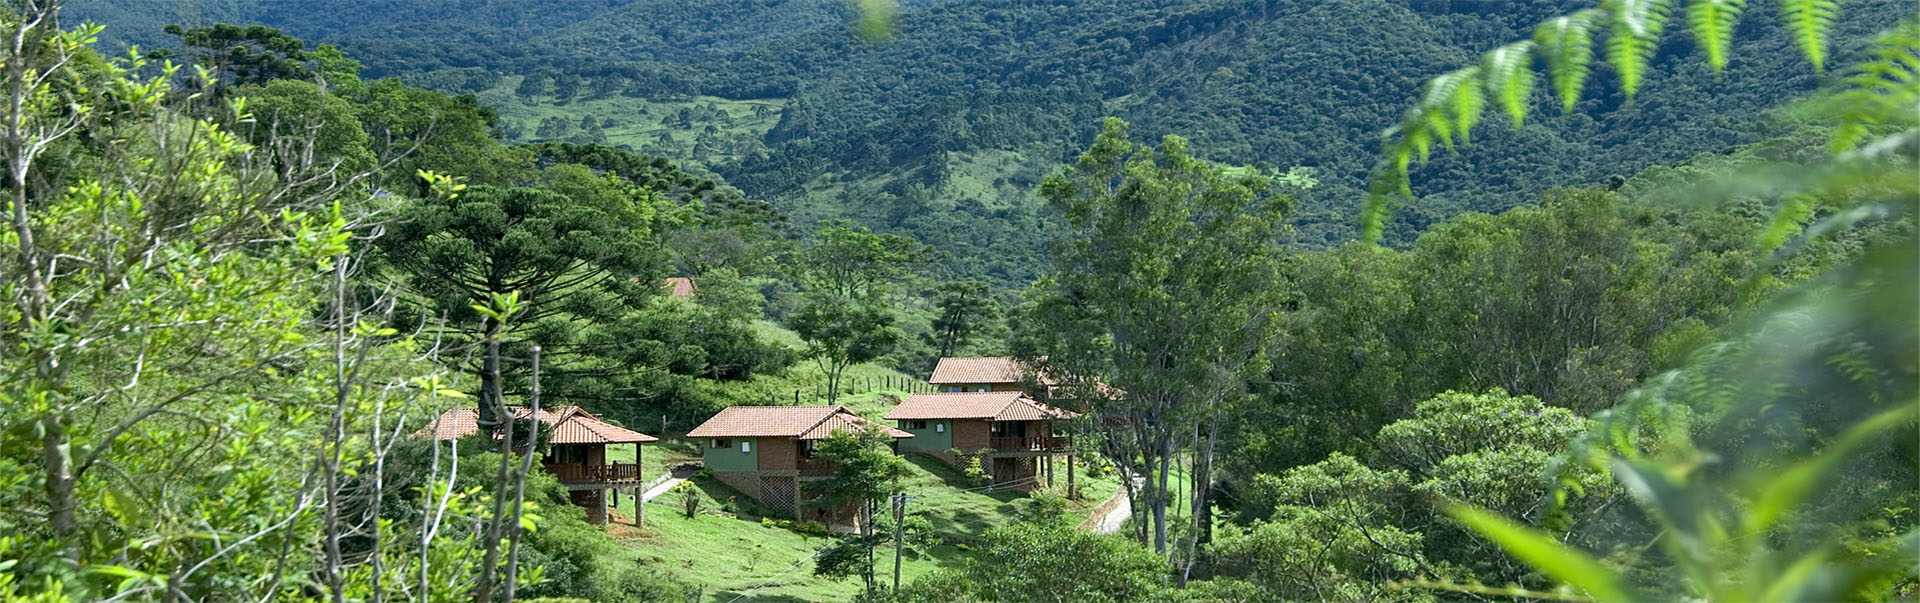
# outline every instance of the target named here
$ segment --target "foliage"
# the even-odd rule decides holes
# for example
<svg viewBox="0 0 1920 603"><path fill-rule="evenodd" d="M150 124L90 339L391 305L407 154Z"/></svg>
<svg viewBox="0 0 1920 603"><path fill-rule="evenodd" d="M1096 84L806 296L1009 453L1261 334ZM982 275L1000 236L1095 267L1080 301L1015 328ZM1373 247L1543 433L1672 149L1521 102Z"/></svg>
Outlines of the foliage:
<svg viewBox="0 0 1920 603"><path fill-rule="evenodd" d="M1465 144L1487 103L1496 103L1510 116L1517 131L1531 105L1524 100L1536 71L1531 57L1538 56L1566 113L1573 113L1592 69L1595 32L1604 26L1604 59L1619 78L1619 90L1631 104L1653 62L1674 3L1670 0L1604 0L1599 6L1543 21L1534 31L1533 40L1513 43L1485 53L1480 65L1463 68L1431 79L1419 99L1387 134L1383 161L1372 177L1370 197L1362 213L1362 238L1371 244L1383 238L1391 195L1413 197L1411 164L1427 161L1436 142L1452 150L1456 136ZM1816 73L1824 68L1830 36L1837 24L1840 4L1837 0L1784 0L1778 5L1783 35L1791 38ZM1744 1L1697 0L1686 3L1687 21L1697 45L1716 75L1725 69L1732 34L1743 15ZM1780 208L1781 220L1794 212L1790 205Z"/></svg>
<svg viewBox="0 0 1920 603"><path fill-rule="evenodd" d="M891 351L902 335L893 325L894 318L892 298L896 284L911 275L911 269L929 258L930 250L905 236L871 233L868 229L844 222L822 221L816 241L796 254L793 267L796 277L808 286L797 310L787 317L787 325L807 343L805 355L815 361L827 378L827 401L836 402L841 392L841 378L848 367L879 358Z"/></svg>
<svg viewBox="0 0 1920 603"><path fill-rule="evenodd" d="M1564 409L1547 407L1539 400L1494 389L1480 395L1448 391L1418 404L1410 417L1380 428L1368 461L1337 452L1318 463L1254 477L1241 496L1260 503L1244 515L1244 526L1225 528L1213 546L1218 575L1245 581L1277 598L1424 599L1432 594L1395 587L1396 581L1447 579L1495 584L1542 584L1530 568L1504 560L1497 552L1448 521L1426 501L1465 502L1546 523L1558 523L1558 530L1614 536L1617 529L1602 513L1618 490L1608 488L1603 474L1571 471L1566 477L1591 496L1561 515L1547 516L1535 511L1550 489L1547 475L1567 439L1586 431L1590 422ZM1566 526L1566 515L1580 516L1582 524ZM1309 549L1315 554L1289 553Z"/></svg>
<svg viewBox="0 0 1920 603"><path fill-rule="evenodd" d="M987 544L970 557L962 568L949 574L936 574L904 587L897 599L908 601L937 601L968 600L1021 602L1056 601L1132 601L1150 599L1164 590L1166 581L1163 561L1154 552L1125 539L1079 532L1070 525L1052 522L1014 524L995 528L983 535Z"/></svg>
<svg viewBox="0 0 1920 603"><path fill-rule="evenodd" d="M1207 471L1219 425L1246 390L1246 382L1267 370L1265 355L1286 290L1280 279L1277 239L1290 198L1267 194L1268 180L1242 172L1237 175L1190 155L1185 140L1170 135L1157 148L1129 141L1125 122L1109 119L1101 135L1072 167L1048 179L1041 192L1067 219L1074 234L1055 249L1055 276L1035 284L1023 313L1020 355L1036 372L1057 380L1068 399L1092 400L1096 414L1127 419L1131 426L1115 437L1128 447L1108 454L1119 464L1139 463L1136 474L1148 477L1143 501L1151 509L1155 551L1167 551L1170 464L1176 449L1190 447L1201 459L1201 471ZM1193 508L1210 510L1202 493ZM1205 434L1206 444L1188 442L1196 433ZM1207 520L1205 512L1196 514L1203 535ZM1109 395L1115 387L1125 396Z"/></svg>
<svg viewBox="0 0 1920 603"><path fill-rule="evenodd" d="M1281 319L1282 338L1273 346L1270 380L1287 385L1262 392L1268 403L1248 406L1227 437L1236 451L1229 472L1244 476L1260 467L1297 465L1315 460L1336 449L1361 454L1376 429L1415 412L1410 403L1449 390L1479 391L1494 387L1583 413L1597 412L1640 380L1666 368L1653 353L1682 341L1679 334L1709 331L1764 292L1740 284L1760 259L1751 246L1765 208L1745 201L1723 208L1659 208L1602 190L1567 190L1549 195L1540 206L1517 208L1495 216L1468 214L1430 230L1408 251L1383 250L1357 245L1293 256L1288 280L1299 289L1299 303Z"/></svg>

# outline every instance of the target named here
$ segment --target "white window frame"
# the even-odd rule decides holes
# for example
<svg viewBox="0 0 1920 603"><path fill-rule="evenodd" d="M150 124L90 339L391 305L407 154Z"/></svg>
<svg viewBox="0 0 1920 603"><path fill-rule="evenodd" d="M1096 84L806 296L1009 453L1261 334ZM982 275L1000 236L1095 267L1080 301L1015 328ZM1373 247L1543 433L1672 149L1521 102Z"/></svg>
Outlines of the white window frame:
<svg viewBox="0 0 1920 603"><path fill-rule="evenodd" d="M937 421L933 423L935 432L938 433L945 433L945 421Z"/></svg>
<svg viewBox="0 0 1920 603"><path fill-rule="evenodd" d="M741 442L740 449L742 453L752 453L752 441L743 439Z"/></svg>

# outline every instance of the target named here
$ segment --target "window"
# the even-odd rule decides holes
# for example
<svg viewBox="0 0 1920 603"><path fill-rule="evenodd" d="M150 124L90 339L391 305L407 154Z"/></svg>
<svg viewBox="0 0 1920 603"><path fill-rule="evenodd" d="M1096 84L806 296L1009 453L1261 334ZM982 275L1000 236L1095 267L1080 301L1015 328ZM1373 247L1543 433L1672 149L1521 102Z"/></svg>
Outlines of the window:
<svg viewBox="0 0 1920 603"><path fill-rule="evenodd" d="M944 433L945 422L936 422L934 425L936 433Z"/></svg>
<svg viewBox="0 0 1920 603"><path fill-rule="evenodd" d="M588 453L585 446L564 445L552 447L552 454L549 462L568 464L581 464L587 462Z"/></svg>
<svg viewBox="0 0 1920 603"><path fill-rule="evenodd" d="M923 430L927 428L927 421L923 420L915 420L911 421L907 421L907 429L912 430Z"/></svg>
<svg viewBox="0 0 1920 603"><path fill-rule="evenodd" d="M740 450L744 453L748 453L752 452L752 442L750 441L743 440L740 445Z"/></svg>
<svg viewBox="0 0 1920 603"><path fill-rule="evenodd" d="M972 391L976 393L984 393L989 391L989 385L976 385L972 387Z"/></svg>
<svg viewBox="0 0 1920 603"><path fill-rule="evenodd" d="M724 449L731 448L731 441L727 439L714 439L711 446L715 449Z"/></svg>
<svg viewBox="0 0 1920 603"><path fill-rule="evenodd" d="M954 385L950 385L945 387L944 391L950 393L956 393L965 391L963 386Z"/></svg>

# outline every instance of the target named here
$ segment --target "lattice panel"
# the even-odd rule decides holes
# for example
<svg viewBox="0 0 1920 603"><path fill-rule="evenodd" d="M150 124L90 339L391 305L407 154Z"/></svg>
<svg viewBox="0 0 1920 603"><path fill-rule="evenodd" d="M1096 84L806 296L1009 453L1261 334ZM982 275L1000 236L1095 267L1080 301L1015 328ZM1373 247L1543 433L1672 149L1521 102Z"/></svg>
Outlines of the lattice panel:
<svg viewBox="0 0 1920 603"><path fill-rule="evenodd" d="M770 507L790 516L796 516L798 507L796 503L798 495L797 481L790 477L771 477L763 476L760 480L760 501Z"/></svg>

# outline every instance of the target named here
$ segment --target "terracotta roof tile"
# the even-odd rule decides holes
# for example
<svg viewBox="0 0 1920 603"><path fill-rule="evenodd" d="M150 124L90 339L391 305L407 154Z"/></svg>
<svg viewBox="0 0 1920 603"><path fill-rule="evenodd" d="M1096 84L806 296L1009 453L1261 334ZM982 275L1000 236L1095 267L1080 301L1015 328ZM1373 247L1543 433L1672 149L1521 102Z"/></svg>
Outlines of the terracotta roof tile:
<svg viewBox="0 0 1920 603"><path fill-rule="evenodd" d="M947 357L939 360L928 382L932 384L972 384L1013 383L1020 382L1022 378L1023 368L1015 359L1008 357Z"/></svg>
<svg viewBox="0 0 1920 603"><path fill-rule="evenodd" d="M553 428L550 444L586 444L639 443L656 442L658 438L612 425L576 406L541 408L539 420ZM429 436L439 440L456 439L478 433L478 410L474 408L456 408L448 410L414 435L423 437ZM509 408L516 419L523 419L529 416L531 408L515 406Z"/></svg>
<svg viewBox="0 0 1920 603"><path fill-rule="evenodd" d="M833 432L859 426L882 429L895 438L912 437L911 434L871 422L840 406L733 406L725 409L688 433L688 437L698 438L773 437L785 437L801 439L823 439Z"/></svg>
<svg viewBox="0 0 1920 603"><path fill-rule="evenodd" d="M1077 418L1077 413L1051 407L1028 398L1021 392L1009 392L947 393L930 393L914 394L897 406L884 417L889 420L966 419L988 419L1004 421L1020 421Z"/></svg>
<svg viewBox="0 0 1920 603"><path fill-rule="evenodd" d="M665 279L664 286L670 289L670 296L679 297L691 297L695 295L696 288L692 279L688 277L670 277Z"/></svg>

